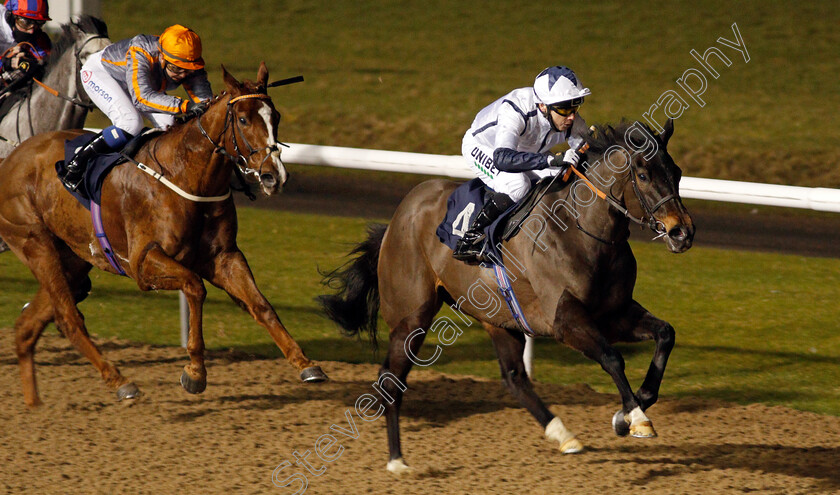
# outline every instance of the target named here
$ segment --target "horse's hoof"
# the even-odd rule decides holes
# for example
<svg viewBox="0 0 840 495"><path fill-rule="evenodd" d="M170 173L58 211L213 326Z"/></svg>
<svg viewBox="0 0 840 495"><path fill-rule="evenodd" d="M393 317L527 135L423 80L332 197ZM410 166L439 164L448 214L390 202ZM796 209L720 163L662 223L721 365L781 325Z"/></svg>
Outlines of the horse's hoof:
<svg viewBox="0 0 840 495"><path fill-rule="evenodd" d="M140 390L133 382L129 382L124 384L117 389L116 393L118 402L126 399L133 399L137 398L140 394Z"/></svg>
<svg viewBox="0 0 840 495"><path fill-rule="evenodd" d="M301 380L306 383L317 383L327 381L328 379L327 375L323 372L319 366L312 366L303 370L300 375Z"/></svg>
<svg viewBox="0 0 840 495"><path fill-rule="evenodd" d="M630 426L630 433L632 437L639 438L651 438L658 437L650 421L644 421L638 424Z"/></svg>
<svg viewBox="0 0 840 495"><path fill-rule="evenodd" d="M574 454L582 452L584 448L581 442L577 439L573 437L565 442L559 447L560 451L564 454Z"/></svg>
<svg viewBox="0 0 840 495"><path fill-rule="evenodd" d="M626 421L625 416L622 410L617 411L612 419L612 426L616 434L621 437L627 436L630 432L630 424Z"/></svg>
<svg viewBox="0 0 840 495"><path fill-rule="evenodd" d="M203 392L206 388L206 379L198 380L192 379L186 371L183 371L180 379L180 383L185 390L189 393L194 394L198 394Z"/></svg>
<svg viewBox="0 0 840 495"><path fill-rule="evenodd" d="M390 460L387 465L387 470L392 473L397 474L405 474L413 472L412 468L406 465L401 458Z"/></svg>

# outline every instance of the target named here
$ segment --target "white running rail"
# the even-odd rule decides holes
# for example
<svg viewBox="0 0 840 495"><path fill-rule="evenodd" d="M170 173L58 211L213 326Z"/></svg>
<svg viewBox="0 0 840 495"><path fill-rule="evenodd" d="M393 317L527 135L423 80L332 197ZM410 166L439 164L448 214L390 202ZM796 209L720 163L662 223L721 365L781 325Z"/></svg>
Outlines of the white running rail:
<svg viewBox="0 0 840 495"><path fill-rule="evenodd" d="M467 179L475 177L461 155L441 155L292 143L281 152L284 163L431 175ZM683 198L796 208L833 212L840 212L840 189L817 188L687 177L682 177L680 184L680 194ZM533 339L527 338L524 359L527 372L533 379ZM188 331L186 314L187 309L182 296L181 313L181 344L186 345Z"/></svg>

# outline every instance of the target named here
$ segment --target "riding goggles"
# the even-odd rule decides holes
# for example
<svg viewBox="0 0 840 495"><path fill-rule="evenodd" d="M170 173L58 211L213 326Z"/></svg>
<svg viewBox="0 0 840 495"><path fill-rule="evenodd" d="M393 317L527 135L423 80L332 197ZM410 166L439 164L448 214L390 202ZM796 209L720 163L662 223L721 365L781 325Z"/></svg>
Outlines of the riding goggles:
<svg viewBox="0 0 840 495"><path fill-rule="evenodd" d="M46 21L44 20L36 20L20 16L15 16L15 22L18 28L23 29L29 29L35 27L40 27L44 25Z"/></svg>
<svg viewBox="0 0 840 495"><path fill-rule="evenodd" d="M547 107L552 111L563 117L568 117L577 112L580 106L578 105L566 108L562 108L556 105Z"/></svg>
<svg viewBox="0 0 840 495"><path fill-rule="evenodd" d="M178 76L185 75L193 72L193 70L180 67L167 61L165 63L165 69L169 71L172 75Z"/></svg>

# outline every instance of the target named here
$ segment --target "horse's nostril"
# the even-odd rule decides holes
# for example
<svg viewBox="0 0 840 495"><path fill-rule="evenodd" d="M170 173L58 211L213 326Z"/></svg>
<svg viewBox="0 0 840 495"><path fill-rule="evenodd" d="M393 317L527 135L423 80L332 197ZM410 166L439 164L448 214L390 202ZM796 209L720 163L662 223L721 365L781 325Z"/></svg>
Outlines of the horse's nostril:
<svg viewBox="0 0 840 495"><path fill-rule="evenodd" d="M270 174L261 174L260 179L261 183L267 187L273 187L276 185L277 181L276 177L274 175Z"/></svg>
<svg viewBox="0 0 840 495"><path fill-rule="evenodd" d="M668 236L672 239L676 241L684 241L687 237L687 232L684 226L678 226L673 228L668 232Z"/></svg>

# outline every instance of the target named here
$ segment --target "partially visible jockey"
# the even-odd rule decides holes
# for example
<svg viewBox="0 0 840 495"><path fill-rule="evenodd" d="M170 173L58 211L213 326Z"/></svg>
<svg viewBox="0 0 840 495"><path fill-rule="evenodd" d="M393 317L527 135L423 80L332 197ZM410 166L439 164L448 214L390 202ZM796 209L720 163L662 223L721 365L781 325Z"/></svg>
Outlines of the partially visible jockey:
<svg viewBox="0 0 840 495"><path fill-rule="evenodd" d="M0 95L5 95L21 87L34 77L42 77L46 58L50 54L52 46L50 39L41 29L45 22L50 20L48 0L6 0L0 11L5 22L0 22L0 91Z"/></svg>
<svg viewBox="0 0 840 495"><path fill-rule="evenodd" d="M462 153L475 173L489 189L485 203L456 247L454 258L470 263L481 262L485 238L484 229L495 221L506 210L525 196L536 179L565 172L564 163L576 165L580 157L577 151L584 143L584 136L588 134L586 123L577 112L585 97L591 94L589 88L584 88L572 70L566 67L556 66L544 69L536 78L533 86L516 89L487 106L478 113L462 142ZM556 156L549 151L562 142L568 142L570 149L561 156Z"/></svg>
<svg viewBox="0 0 840 495"><path fill-rule="evenodd" d="M66 174L61 178L68 189L75 190L82 181L88 162L97 155L119 150L134 136L142 130L144 116L158 128L168 128L174 121L175 115L198 116L204 112L213 96L204 66L201 41L198 35L188 28L177 24L167 28L160 36L140 35L117 42L90 56L81 68L81 78L84 89L92 101L114 124L107 127L66 164ZM188 97L184 98L165 94L182 84Z"/></svg>

